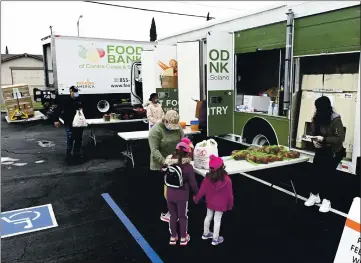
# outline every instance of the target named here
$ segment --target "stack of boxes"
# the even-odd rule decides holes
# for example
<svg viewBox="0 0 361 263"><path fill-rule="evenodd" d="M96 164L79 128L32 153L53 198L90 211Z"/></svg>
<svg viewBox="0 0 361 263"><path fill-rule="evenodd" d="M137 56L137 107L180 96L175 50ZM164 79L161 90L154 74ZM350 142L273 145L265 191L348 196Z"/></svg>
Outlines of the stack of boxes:
<svg viewBox="0 0 361 263"><path fill-rule="evenodd" d="M20 111L23 112L29 116L27 117L32 117L34 114L34 109L33 104L28 85L24 84L15 84L17 85L13 85L2 87L2 94L4 102L6 107L7 113L9 118L11 118L16 110L19 108Z"/></svg>

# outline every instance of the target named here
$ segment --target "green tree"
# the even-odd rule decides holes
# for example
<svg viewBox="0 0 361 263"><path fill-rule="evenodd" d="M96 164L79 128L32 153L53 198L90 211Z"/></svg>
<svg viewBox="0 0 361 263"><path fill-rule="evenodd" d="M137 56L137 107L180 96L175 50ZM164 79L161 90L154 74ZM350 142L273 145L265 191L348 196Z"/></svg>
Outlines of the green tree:
<svg viewBox="0 0 361 263"><path fill-rule="evenodd" d="M150 41L153 42L157 40L157 37L156 26L154 17L153 16L151 25L150 30Z"/></svg>

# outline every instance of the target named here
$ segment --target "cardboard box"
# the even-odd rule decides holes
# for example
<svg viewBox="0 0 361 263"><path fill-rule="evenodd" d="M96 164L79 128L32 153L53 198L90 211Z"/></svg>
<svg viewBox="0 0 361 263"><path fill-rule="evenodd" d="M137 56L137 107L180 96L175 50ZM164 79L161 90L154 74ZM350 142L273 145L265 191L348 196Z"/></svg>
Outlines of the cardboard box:
<svg viewBox="0 0 361 263"><path fill-rule="evenodd" d="M2 87L2 94L4 101L13 99L20 98L30 97L30 91L28 85L22 84L17 84L19 85L14 85Z"/></svg>
<svg viewBox="0 0 361 263"><path fill-rule="evenodd" d="M30 93L28 85L24 84L16 84L18 85L14 85L6 86L1 88L3 97L8 115L9 118L14 114L15 110L19 108L20 106L20 110L27 114L30 117L34 115L34 111L33 102Z"/></svg>
<svg viewBox="0 0 361 263"><path fill-rule="evenodd" d="M161 84L162 88L178 88L178 77L176 76L161 76Z"/></svg>
<svg viewBox="0 0 361 263"><path fill-rule="evenodd" d="M34 110L32 102L32 100L30 97L26 97L28 98L14 99L5 101L6 108L8 115L9 118L14 114L15 110L19 108L20 105L20 110L27 114L30 117L34 115Z"/></svg>

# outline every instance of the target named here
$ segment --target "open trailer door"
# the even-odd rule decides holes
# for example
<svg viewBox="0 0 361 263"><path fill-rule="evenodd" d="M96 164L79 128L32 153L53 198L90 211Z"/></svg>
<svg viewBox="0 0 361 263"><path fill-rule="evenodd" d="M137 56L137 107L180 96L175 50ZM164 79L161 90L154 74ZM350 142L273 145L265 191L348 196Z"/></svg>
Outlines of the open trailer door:
<svg viewBox="0 0 361 263"><path fill-rule="evenodd" d="M233 133L234 100L234 81L233 77L234 73L233 34L228 32L208 32L207 35L207 99L208 114L207 129L208 136L219 136Z"/></svg>
<svg viewBox="0 0 361 263"><path fill-rule="evenodd" d="M190 121L195 119L195 112L197 103L193 100L200 100L200 41L190 41L188 42L178 42L177 45L178 73L178 88L180 91L178 95L179 110L180 120L186 122L187 125L190 125Z"/></svg>
<svg viewBox="0 0 361 263"><path fill-rule="evenodd" d="M177 53L177 49L176 45L157 45L154 52L155 82L155 87L159 97L159 100L162 105L164 112L166 112L169 110L174 110L179 111L178 102L178 70Z"/></svg>

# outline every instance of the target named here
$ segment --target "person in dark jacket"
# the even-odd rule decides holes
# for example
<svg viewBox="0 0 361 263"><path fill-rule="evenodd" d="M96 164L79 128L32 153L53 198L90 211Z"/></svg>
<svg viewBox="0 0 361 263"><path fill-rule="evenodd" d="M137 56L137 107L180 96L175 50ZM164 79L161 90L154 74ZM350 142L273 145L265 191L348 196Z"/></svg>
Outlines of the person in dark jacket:
<svg viewBox="0 0 361 263"><path fill-rule="evenodd" d="M72 151L74 154L74 158L79 161L82 157L80 151L81 151L82 143L83 128L74 128L72 124L77 110L83 110L83 105L81 100L79 97L79 92L77 88L72 85L69 89L70 93L69 97L65 98L61 101L59 101L54 113L54 124L56 128L60 127L59 117L63 120L65 126L67 139L66 158L67 162L71 161L71 157Z"/></svg>
<svg viewBox="0 0 361 263"><path fill-rule="evenodd" d="M315 100L316 111L312 120L312 140L316 150L313 162L314 169L313 169L311 186L312 186L310 195L308 199L305 203L305 206L312 206L317 203L321 203L320 192L326 196L328 195L328 178L333 175L339 164L346 154L345 148L342 146L345 139L345 129L341 120L341 116L333 111L329 97L323 96ZM331 203L329 199L324 198L320 207L319 211L325 213L329 211L331 207Z"/></svg>
<svg viewBox="0 0 361 263"><path fill-rule="evenodd" d="M201 106L200 105L199 116L199 129L200 129L203 136L207 136L207 99L203 100Z"/></svg>
<svg viewBox="0 0 361 263"><path fill-rule="evenodd" d="M198 192L198 188L195 176L194 168L190 163L192 159L190 156L191 152L190 146L183 142L181 142L176 145L176 152L173 154L166 157L165 164L168 165L177 165L181 168L182 172L183 182L183 187L177 188L167 187L167 202L170 215L170 222L169 222L171 234L170 241L170 245L175 245L178 239L177 228L177 221L179 221L180 245L184 246L188 244L190 238L187 227L188 223L187 209L188 205L189 193L190 189L194 195Z"/></svg>

